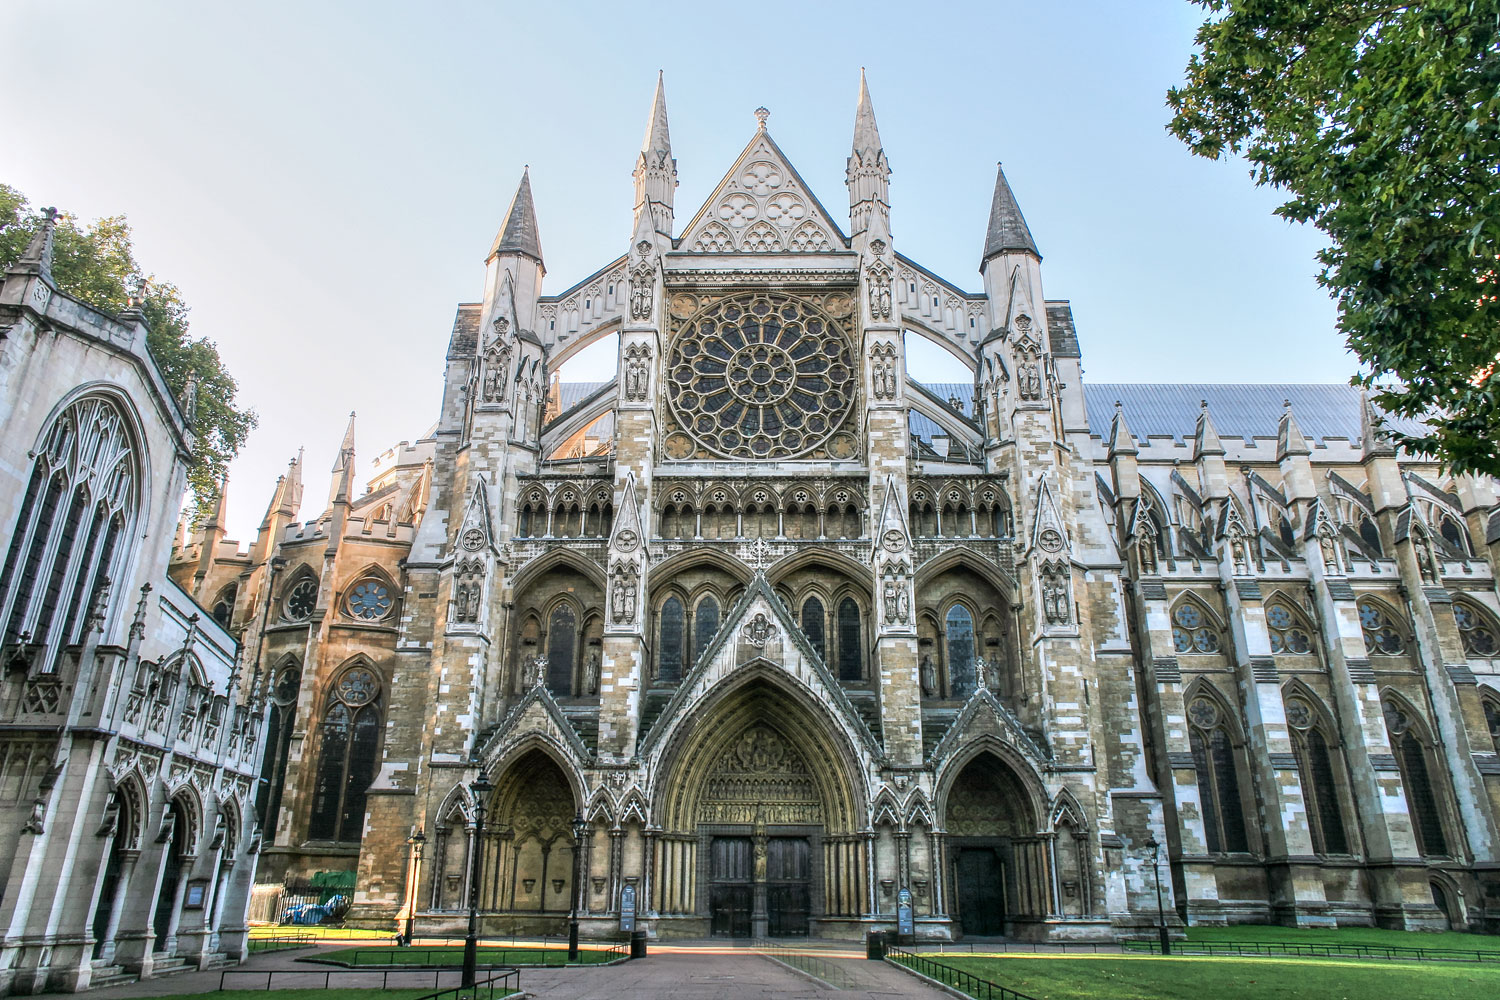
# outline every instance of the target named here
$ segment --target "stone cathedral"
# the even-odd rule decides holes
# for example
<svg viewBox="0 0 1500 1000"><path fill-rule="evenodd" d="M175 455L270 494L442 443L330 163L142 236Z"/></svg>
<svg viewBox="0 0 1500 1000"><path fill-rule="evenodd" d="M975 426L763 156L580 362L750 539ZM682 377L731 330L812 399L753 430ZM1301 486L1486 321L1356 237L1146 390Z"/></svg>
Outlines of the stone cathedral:
<svg viewBox="0 0 1500 1000"><path fill-rule="evenodd" d="M1500 924L1500 622L1494 567L1500 548L1496 485L1399 456L1382 435L1382 418L1347 385L1088 385L1070 304L1044 291L1041 255L1003 172L997 176L973 292L903 256L891 226L890 169L862 79L847 166L848 220L834 218L771 135L766 114L707 202L680 223L665 98L659 82L635 172L634 226L599 270L558 293L545 290L539 216L525 175L488 253L481 300L457 306L435 429L382 454L359 482L352 417L323 505L304 505L301 456L276 487L257 538L242 550L218 516L181 530L170 573L241 642L243 674L264 683L268 720L255 809L264 827L260 882L354 872L353 924L387 928L411 916L420 933L461 933L472 890L487 933L557 933L576 904L587 936L614 936L626 908L652 936L857 936L892 927L908 899L919 938L1108 939L1151 932L1158 874L1171 922L1496 929ZM907 373L906 344L934 341L973 374L960 384L924 384ZM554 376L581 349L617 337L618 370L604 383L564 383Z"/></svg>

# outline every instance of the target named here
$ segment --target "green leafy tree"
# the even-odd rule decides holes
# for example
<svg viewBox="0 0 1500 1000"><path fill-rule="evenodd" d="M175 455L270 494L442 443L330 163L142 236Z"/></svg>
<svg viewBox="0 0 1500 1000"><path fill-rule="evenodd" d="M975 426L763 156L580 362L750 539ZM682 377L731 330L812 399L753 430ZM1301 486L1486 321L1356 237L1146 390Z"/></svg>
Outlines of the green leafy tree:
<svg viewBox="0 0 1500 1000"><path fill-rule="evenodd" d="M196 461L189 473L189 483L201 517L216 501L228 463L235 457L257 420L253 411L236 405L237 383L226 369L213 341L189 336L188 307L174 285L148 278L141 308L149 331L147 345L171 391L181 400L189 380L196 380ZM144 274L133 255L130 228L124 216L102 218L82 227L72 217L61 215L56 226L52 272L60 290L97 308L116 314L128 305L129 290ZM20 257L43 220L19 191L0 183L0 268L9 266Z"/></svg>
<svg viewBox="0 0 1500 1000"><path fill-rule="evenodd" d="M1192 0L1210 15L1198 32L1185 83L1167 94L1175 115L1168 128L1195 153L1212 159L1239 153L1251 162L1254 182L1284 190L1291 196L1276 212L1289 220L1313 223L1328 236L1319 280L1337 300L1340 329L1362 366L1353 381L1374 390L1373 402L1390 413L1427 420L1423 433L1392 435L1408 450L1437 458L1454 471L1500 474L1500 308L1496 288L1500 205L1500 0L1427 0L1410 4L1367 0Z"/></svg>

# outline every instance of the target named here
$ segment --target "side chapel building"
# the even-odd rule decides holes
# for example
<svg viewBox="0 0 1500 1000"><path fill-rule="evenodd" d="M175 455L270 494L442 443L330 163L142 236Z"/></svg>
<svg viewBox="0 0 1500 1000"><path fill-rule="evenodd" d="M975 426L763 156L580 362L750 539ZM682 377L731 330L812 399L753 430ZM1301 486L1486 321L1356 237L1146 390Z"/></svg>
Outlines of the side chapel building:
<svg viewBox="0 0 1500 1000"><path fill-rule="evenodd" d="M1104 939L1147 931L1156 920L1151 841L1161 842L1168 912L1189 922L1489 928L1500 926L1500 632L1495 574L1500 528L1494 484L1398 456L1356 390L1330 385L1089 385L1069 303L1045 294L1040 253L1003 173L997 176L976 291L967 291L900 253L890 225L889 166L862 80L847 171L848 224L829 214L767 130L766 116L705 204L681 225L673 205L677 177L660 83L636 165L634 229L612 261L560 293L547 293L537 214L525 175L489 252L481 301L459 305L448 348L441 413L430 436L382 455L366 492L357 491L352 419L321 514L301 521L302 459L279 482L255 543L241 553L218 518L183 534L172 575L255 653L271 702L259 807L267 827L262 879L355 870L353 921L383 928L414 910L419 933L460 930L479 852L477 895L487 933L557 931L577 893L586 935L614 934L628 895L652 935L857 935L892 923L908 891L921 938ZM924 385L907 374L904 344L915 335L939 344L974 373L964 385ZM550 376L587 345L618 336L618 374L603 384L558 384Z"/></svg>

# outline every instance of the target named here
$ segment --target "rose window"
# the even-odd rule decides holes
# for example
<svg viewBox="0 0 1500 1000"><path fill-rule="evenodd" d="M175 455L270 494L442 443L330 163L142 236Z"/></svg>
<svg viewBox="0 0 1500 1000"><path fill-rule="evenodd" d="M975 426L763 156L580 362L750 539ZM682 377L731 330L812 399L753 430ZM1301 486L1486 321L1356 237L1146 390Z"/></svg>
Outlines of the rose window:
<svg viewBox="0 0 1500 1000"><path fill-rule="evenodd" d="M365 620L377 620L385 617L391 609L392 601L389 589L382 583L373 579L366 579L357 584L350 593L347 600L348 611L351 616Z"/></svg>
<svg viewBox="0 0 1500 1000"><path fill-rule="evenodd" d="M283 605L285 618L291 621L303 621L310 617L315 607L319 587L317 581L311 578L304 578L292 587L285 598Z"/></svg>
<svg viewBox="0 0 1500 1000"><path fill-rule="evenodd" d="M345 672L339 679L336 686L338 697L344 702L352 706L358 706L366 704L374 698L378 690L378 683L372 671L364 667L353 667Z"/></svg>
<svg viewBox="0 0 1500 1000"><path fill-rule="evenodd" d="M725 458L781 459L805 455L824 443L842 426L854 406L857 384L851 344L835 322L809 303L780 295L751 293L713 303L686 322L672 344L667 363L667 397L672 410L682 428L704 449Z"/></svg>

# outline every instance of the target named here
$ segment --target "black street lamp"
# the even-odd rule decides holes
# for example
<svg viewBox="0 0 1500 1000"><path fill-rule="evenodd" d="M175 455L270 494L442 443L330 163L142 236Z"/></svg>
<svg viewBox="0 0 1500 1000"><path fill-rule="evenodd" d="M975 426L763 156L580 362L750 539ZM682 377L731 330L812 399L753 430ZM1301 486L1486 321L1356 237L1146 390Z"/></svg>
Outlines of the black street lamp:
<svg viewBox="0 0 1500 1000"><path fill-rule="evenodd" d="M472 988L476 981L479 888L481 875L482 841L487 795L493 789L481 767L477 778L470 785L473 803L475 824L471 853L468 926L464 949L461 988Z"/></svg>
<svg viewBox="0 0 1500 1000"><path fill-rule="evenodd" d="M1155 879L1156 895L1158 914L1158 927L1161 955L1170 955L1171 949L1168 931L1165 921L1160 881L1160 868L1159 855L1161 844L1155 839L1154 834L1149 834L1145 846L1153 851L1153 871Z"/></svg>
<svg viewBox="0 0 1500 1000"><path fill-rule="evenodd" d="M405 944L409 946L412 944L414 919L420 874L420 865L425 837L419 827L408 840L412 850L411 857L410 893L408 903L405 933Z"/></svg>
<svg viewBox="0 0 1500 1000"><path fill-rule="evenodd" d="M572 830L574 839L573 852L573 884L572 899L569 917L569 932L568 961L577 962L579 955L579 898L581 874L581 860L583 840L587 830L587 824L580 811L572 822Z"/></svg>

